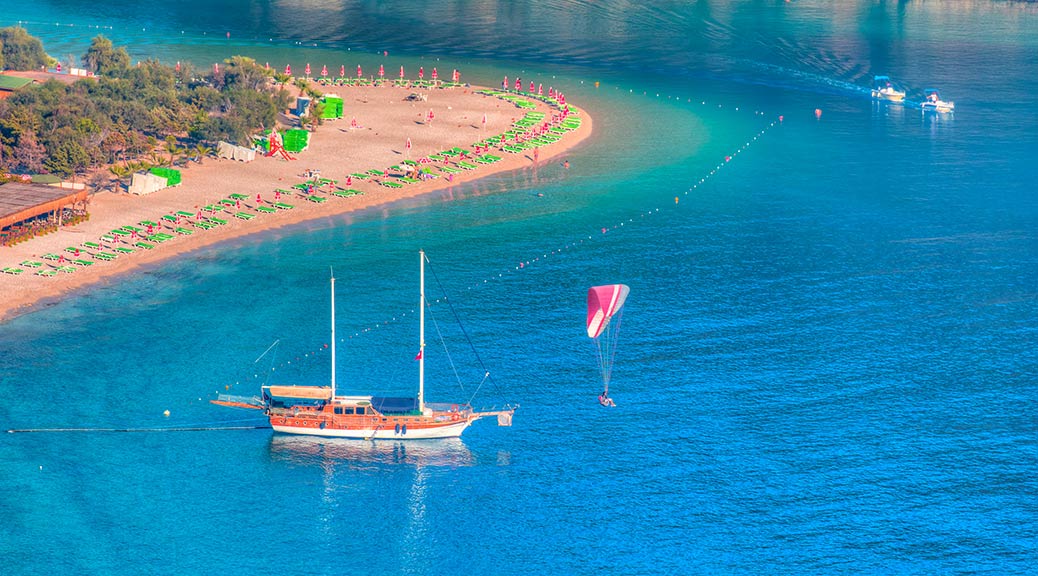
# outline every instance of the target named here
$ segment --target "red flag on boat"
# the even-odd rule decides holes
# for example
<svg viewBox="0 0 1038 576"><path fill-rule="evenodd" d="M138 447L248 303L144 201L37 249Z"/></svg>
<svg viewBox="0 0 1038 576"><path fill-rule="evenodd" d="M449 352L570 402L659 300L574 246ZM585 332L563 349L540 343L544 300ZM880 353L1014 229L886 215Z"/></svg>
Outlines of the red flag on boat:
<svg viewBox="0 0 1038 576"><path fill-rule="evenodd" d="M363 76L362 68L361 65L358 65L357 68L357 77L359 78Z"/></svg>
<svg viewBox="0 0 1038 576"><path fill-rule="evenodd" d="M287 75L291 75L291 68L290 64L288 65L286 65L284 74L285 73Z"/></svg>
<svg viewBox="0 0 1038 576"><path fill-rule="evenodd" d="M311 73L311 68L309 64L310 63L306 63L304 73L308 78Z"/></svg>
<svg viewBox="0 0 1038 576"><path fill-rule="evenodd" d="M434 81L438 79L438 75L437 68L434 67L432 71L431 77Z"/></svg>
<svg viewBox="0 0 1038 576"><path fill-rule="evenodd" d="M383 78L385 73L384 71L384 67L381 63L379 69L379 77L382 78Z"/></svg>
<svg viewBox="0 0 1038 576"><path fill-rule="evenodd" d="M424 67L420 67L420 69L418 75L419 79L423 79L424 77Z"/></svg>
<svg viewBox="0 0 1038 576"><path fill-rule="evenodd" d="M327 77L328 75L328 73L327 66L323 64L321 74L322 77Z"/></svg>
<svg viewBox="0 0 1038 576"><path fill-rule="evenodd" d="M424 351L420 350L414 359L417 360L422 360L423 356L423 352Z"/></svg>

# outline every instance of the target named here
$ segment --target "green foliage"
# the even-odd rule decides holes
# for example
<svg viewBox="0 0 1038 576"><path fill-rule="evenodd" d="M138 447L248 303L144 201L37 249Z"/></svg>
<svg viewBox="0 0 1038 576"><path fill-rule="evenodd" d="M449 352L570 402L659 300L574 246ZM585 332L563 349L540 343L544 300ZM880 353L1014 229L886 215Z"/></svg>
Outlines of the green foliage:
<svg viewBox="0 0 1038 576"><path fill-rule="evenodd" d="M98 75L120 74L130 67L130 57L124 48L115 48L110 40L102 35L97 35L92 41L82 59L85 67L92 72Z"/></svg>
<svg viewBox="0 0 1038 576"><path fill-rule="evenodd" d="M0 102L0 169L34 172L46 169L65 175L81 174L87 167L122 162L122 167L108 170L117 178L137 160L159 152L150 164L171 163L189 151L198 159L212 152L206 144L222 140L248 143L250 134L276 124L278 110L286 108L291 95L270 81L273 74L249 58L238 56L227 59L219 74L196 74L185 64L180 71L152 59L131 67L127 53L102 36L94 38L82 61L99 76L68 85L54 81L29 86ZM18 28L0 29L4 47L0 53L9 59L12 53L22 59L38 43L38 55L46 56L39 41Z"/></svg>
<svg viewBox="0 0 1038 576"><path fill-rule="evenodd" d="M37 70L47 65L51 59L45 52L40 40L28 34L26 30L19 26L0 28L0 53L5 68L15 70Z"/></svg>

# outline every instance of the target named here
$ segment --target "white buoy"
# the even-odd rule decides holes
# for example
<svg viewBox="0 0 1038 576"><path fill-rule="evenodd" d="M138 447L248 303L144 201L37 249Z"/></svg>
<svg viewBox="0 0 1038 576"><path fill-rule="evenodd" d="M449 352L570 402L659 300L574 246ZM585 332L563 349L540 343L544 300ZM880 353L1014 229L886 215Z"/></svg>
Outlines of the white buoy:
<svg viewBox="0 0 1038 576"><path fill-rule="evenodd" d="M170 416L170 412L168 409L164 411L163 414L165 417L169 417Z"/></svg>

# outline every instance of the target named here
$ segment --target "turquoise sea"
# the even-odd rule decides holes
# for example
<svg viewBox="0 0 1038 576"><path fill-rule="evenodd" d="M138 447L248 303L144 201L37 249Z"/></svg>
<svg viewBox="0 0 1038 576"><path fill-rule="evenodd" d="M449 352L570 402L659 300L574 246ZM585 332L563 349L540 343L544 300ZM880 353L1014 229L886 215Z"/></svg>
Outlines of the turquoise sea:
<svg viewBox="0 0 1038 576"><path fill-rule="evenodd" d="M405 395L416 387L417 250L424 249L442 285L492 377L472 400L477 407L520 402L512 429L480 421L458 442L373 443L280 437L267 430L0 434L0 573L22 574L1029 574L1038 563L1038 213L1038 4L1012 1L713 1L637 3L614 1L348 1L18 2L0 0L0 26L21 22L55 55L80 54L98 31L128 47L133 58L191 61L202 68L239 53L273 64L460 69L466 81L496 86L505 75L556 87L595 117L594 137L569 155L569 170L553 162L359 214L332 217L199 250L0 325L0 428L225 427L263 422L207 403L217 392L252 393L274 367L277 382L319 384L328 379L327 280L330 266L338 279L339 383L348 392ZM430 400L468 399L483 375L443 301L432 305L427 387ZM611 387L618 408L603 410L594 349L584 332L586 288L615 281L631 286ZM874 104L867 91L875 74L888 74L910 89L907 106ZM956 103L955 116L925 115L914 105L931 86ZM447 337L458 377L437 343L436 328Z"/></svg>

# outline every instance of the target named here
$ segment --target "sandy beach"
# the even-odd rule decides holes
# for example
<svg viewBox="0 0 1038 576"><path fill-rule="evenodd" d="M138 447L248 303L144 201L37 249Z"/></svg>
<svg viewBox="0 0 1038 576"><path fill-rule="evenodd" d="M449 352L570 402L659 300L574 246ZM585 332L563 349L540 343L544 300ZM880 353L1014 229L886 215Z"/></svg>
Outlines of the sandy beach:
<svg viewBox="0 0 1038 576"><path fill-rule="evenodd" d="M304 195L281 196L280 201L294 207L267 213L255 209L275 202L275 189L288 189L307 180L305 172L319 169L321 177L338 181L338 188L346 188L348 174L384 169L455 147L471 149L473 143L508 131L526 112L506 100L477 93L479 86L421 90L428 101L407 101L407 97L417 89L391 86L319 86L321 92L338 94L344 99L344 118L325 122L311 137L309 148L290 161L274 157L259 157L251 164L210 157L183 170L183 184L142 196L103 191L90 197L88 221L11 247L0 247L0 267L20 267L26 271L18 275L0 274L0 321L38 309L42 303L69 296L75 290L112 279L144 266L219 242L317 218L369 208L479 179L495 173L519 169L534 164L533 150L513 153L492 148L490 152L503 160L453 174L451 182L445 172L437 178L390 189L372 180L353 179L348 187L364 193L347 197L333 196L334 187L326 186L317 192L328 199L320 204L306 199ZM149 250L140 248L109 261L95 260L83 242L101 243L101 236L126 225L141 227L142 220L162 223L154 230L174 236ZM559 141L536 149L539 165L557 159L592 134L592 120L585 111L569 106L581 118L581 127L563 134ZM203 230L194 225L195 218L182 217L178 226L161 218L182 211L197 215L203 207L226 199L233 193L248 197L215 216L228 223ZM79 258L93 263L88 266L75 266L75 272L43 277L19 263L29 260L43 263L43 269L54 269L59 263L41 258L45 253L76 257L65 250L71 246L81 249ZM532 98L536 110L550 115L558 110ZM250 221L234 217L238 211L256 215ZM107 246L133 247L133 239ZM192 230L190 235L174 232L175 228ZM433 167L455 165L434 161Z"/></svg>

